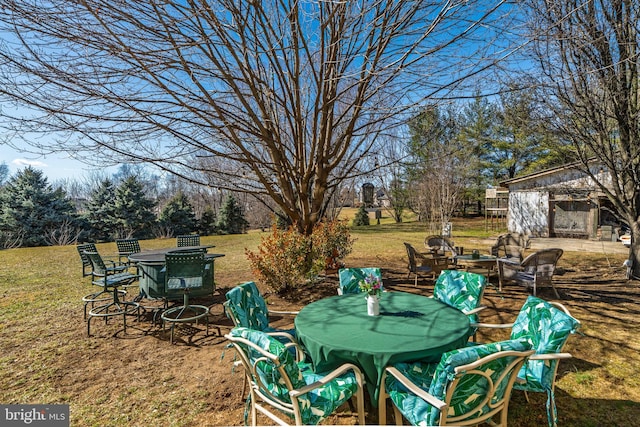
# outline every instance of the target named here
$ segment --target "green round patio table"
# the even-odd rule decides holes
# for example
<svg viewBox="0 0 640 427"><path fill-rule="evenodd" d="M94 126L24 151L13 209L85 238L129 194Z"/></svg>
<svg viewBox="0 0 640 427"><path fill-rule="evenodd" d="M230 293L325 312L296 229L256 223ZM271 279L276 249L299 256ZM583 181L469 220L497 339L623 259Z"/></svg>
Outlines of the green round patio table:
<svg viewBox="0 0 640 427"><path fill-rule="evenodd" d="M380 316L368 316L365 294L351 294L326 298L309 304L303 308L295 318L296 335L309 354L316 370L320 372L334 369L344 363L354 363L363 370L373 406L377 406L379 380L385 367L393 363L416 361L438 362L444 352L464 346L471 334L468 317L458 310L431 298L405 292L384 292L380 298Z"/></svg>

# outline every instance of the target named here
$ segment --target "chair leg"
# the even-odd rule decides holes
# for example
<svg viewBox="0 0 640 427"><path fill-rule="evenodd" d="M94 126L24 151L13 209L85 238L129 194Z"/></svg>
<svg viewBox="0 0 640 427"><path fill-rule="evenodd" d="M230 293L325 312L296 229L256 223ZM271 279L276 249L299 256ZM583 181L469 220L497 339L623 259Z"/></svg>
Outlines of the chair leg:
<svg viewBox="0 0 640 427"><path fill-rule="evenodd" d="M365 412L364 393L363 389L364 383L359 383L360 386L356 394L356 401L358 416L358 425L366 425L365 416Z"/></svg>
<svg viewBox="0 0 640 427"><path fill-rule="evenodd" d="M403 420L402 415L399 409L394 405L393 406L394 412L394 416L396 423L396 425L401 426L403 425Z"/></svg>
<svg viewBox="0 0 640 427"><path fill-rule="evenodd" d="M387 396L386 391L384 388L384 380L385 374L383 374L379 393L378 404L378 425L386 425L386 410Z"/></svg>
<svg viewBox="0 0 640 427"><path fill-rule="evenodd" d="M557 299L561 299L557 290L553 284L553 282L550 282L552 288L555 294Z"/></svg>
<svg viewBox="0 0 640 427"><path fill-rule="evenodd" d="M546 407L547 411L549 427L557 427L557 409L555 401L554 391L547 391L548 396L547 397Z"/></svg>

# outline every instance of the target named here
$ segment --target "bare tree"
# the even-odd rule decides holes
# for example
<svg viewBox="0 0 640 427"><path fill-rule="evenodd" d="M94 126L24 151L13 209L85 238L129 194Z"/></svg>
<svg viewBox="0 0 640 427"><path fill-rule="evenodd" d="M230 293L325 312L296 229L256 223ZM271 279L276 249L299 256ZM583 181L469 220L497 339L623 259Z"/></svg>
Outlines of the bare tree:
<svg viewBox="0 0 640 427"><path fill-rule="evenodd" d="M428 98L448 96L451 91L462 90L466 78L479 75L508 53L510 38L499 29L509 27L509 2L503 0L397 1L363 1L115 0L5 0L0 7L0 30L6 37L0 47L0 97L4 102L0 117L10 136L23 138L37 151L67 151L89 163L102 166L123 161L151 164L196 183L268 197L306 234L325 215L329 202L342 180L358 174L358 159L375 154L377 136L384 130L402 123L405 111ZM35 137L55 133L58 139ZM7 108L12 100L17 108Z"/></svg>
<svg viewBox="0 0 640 427"><path fill-rule="evenodd" d="M380 151L381 156L375 160L374 166L376 170L372 174L376 183L384 193L385 199L382 205L387 213L393 218L396 223L402 222L404 213L409 207L409 189L407 183L406 163L409 155L406 149L406 144L399 136L393 137L389 136L385 140L384 146Z"/></svg>
<svg viewBox="0 0 640 427"><path fill-rule="evenodd" d="M430 231L435 233L445 229L446 225L450 222L456 209L461 206L465 190L474 176L478 174L478 168L472 167L472 160L475 146L461 137L459 113L453 109L442 111L434 105L426 108L415 117L410 125L411 137L408 150L411 154L411 162L408 166L411 191L411 206L427 224Z"/></svg>
<svg viewBox="0 0 640 427"><path fill-rule="evenodd" d="M546 99L552 115L554 128L566 143L561 150L579 162L580 169L593 179L615 207L622 220L628 224L632 232L630 258L633 263L633 275L640 278L640 265L637 261L640 253L640 144L640 95L639 84L640 36L638 24L640 20L640 3L633 0L597 0L576 2L571 0L529 0L528 4L532 13L536 52L545 78L542 83L548 88Z"/></svg>

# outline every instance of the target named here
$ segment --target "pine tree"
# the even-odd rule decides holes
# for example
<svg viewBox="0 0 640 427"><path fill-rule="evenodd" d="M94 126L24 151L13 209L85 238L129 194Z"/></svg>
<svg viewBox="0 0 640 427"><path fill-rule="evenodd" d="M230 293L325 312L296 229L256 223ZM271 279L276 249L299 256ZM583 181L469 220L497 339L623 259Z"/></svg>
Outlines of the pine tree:
<svg viewBox="0 0 640 427"><path fill-rule="evenodd" d="M172 231L174 235L188 234L197 230L197 222L193 206L191 204L187 196L180 190L167 204L162 211L159 220L162 226L166 229Z"/></svg>
<svg viewBox="0 0 640 427"><path fill-rule="evenodd" d="M366 226L370 225L370 222L369 215L365 208L364 204L362 204L356 214L353 221L353 225L356 226Z"/></svg>
<svg viewBox="0 0 640 427"><path fill-rule="evenodd" d="M117 234L118 227L117 214L115 203L116 188L110 179L104 179L92 194L90 199L86 205L87 212L85 218L90 228L89 235L91 240L100 241L110 241L114 240Z"/></svg>
<svg viewBox="0 0 640 427"><path fill-rule="evenodd" d="M48 244L46 237L52 231L76 222L75 208L62 188L53 189L42 172L27 166L26 168L12 177L0 191L0 231L4 236L22 236L22 246L42 246Z"/></svg>
<svg viewBox="0 0 640 427"><path fill-rule="evenodd" d="M245 233L248 228L248 221L245 219L243 209L232 195L229 195L226 199L220 211L217 226L219 233L230 234L240 234Z"/></svg>
<svg viewBox="0 0 640 427"><path fill-rule="evenodd" d="M200 219L198 222L198 228L199 234L205 236L212 235L217 233L216 219L216 215L214 210L209 206L207 206Z"/></svg>
<svg viewBox="0 0 640 427"><path fill-rule="evenodd" d="M117 188L115 201L117 224L118 222L118 237L125 237L145 238L152 235L152 228L155 223L155 215L153 211L155 205L154 201L146 197L142 184L134 175L125 179Z"/></svg>

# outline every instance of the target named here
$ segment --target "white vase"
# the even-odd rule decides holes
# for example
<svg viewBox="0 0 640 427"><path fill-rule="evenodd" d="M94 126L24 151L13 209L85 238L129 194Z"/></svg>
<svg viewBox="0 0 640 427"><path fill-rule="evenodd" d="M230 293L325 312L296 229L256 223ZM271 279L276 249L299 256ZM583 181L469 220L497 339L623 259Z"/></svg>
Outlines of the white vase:
<svg viewBox="0 0 640 427"><path fill-rule="evenodd" d="M376 316L379 315L379 300L378 296L373 295L369 295L366 297L367 301L367 307L368 315L372 316Z"/></svg>

